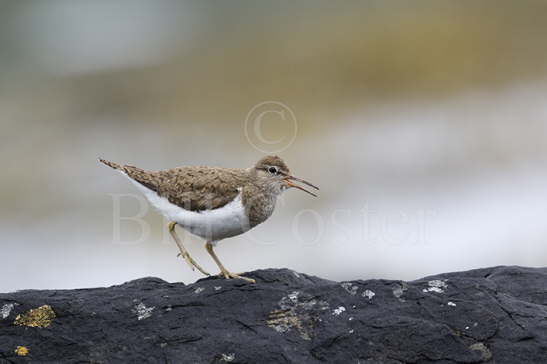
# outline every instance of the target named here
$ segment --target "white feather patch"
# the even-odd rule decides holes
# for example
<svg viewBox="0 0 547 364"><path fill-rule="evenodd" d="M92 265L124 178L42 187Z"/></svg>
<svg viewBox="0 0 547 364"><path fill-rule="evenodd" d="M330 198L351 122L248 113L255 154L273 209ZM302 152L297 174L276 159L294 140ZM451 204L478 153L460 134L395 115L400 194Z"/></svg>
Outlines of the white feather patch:
<svg viewBox="0 0 547 364"><path fill-rule="evenodd" d="M216 242L223 239L241 234L250 229L249 220L245 212L241 196L241 189L239 189L239 193L234 200L222 207L212 210L204 210L200 212L196 212L184 209L168 201L168 199L159 195L154 191L139 183L128 176L125 172L121 171L145 196L152 206L153 206L164 216L171 221L176 222L191 233L210 241Z"/></svg>

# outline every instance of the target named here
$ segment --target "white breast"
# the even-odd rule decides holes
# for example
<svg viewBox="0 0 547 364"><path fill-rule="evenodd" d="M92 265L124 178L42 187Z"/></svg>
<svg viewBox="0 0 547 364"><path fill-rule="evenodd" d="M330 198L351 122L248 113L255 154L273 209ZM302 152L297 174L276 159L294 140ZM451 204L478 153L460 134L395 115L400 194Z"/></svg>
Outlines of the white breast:
<svg viewBox="0 0 547 364"><path fill-rule="evenodd" d="M191 233L209 241L215 242L222 239L242 234L250 229L249 220L245 212L241 197L241 191L233 201L220 208L212 210L206 210L199 212L189 211L169 202L167 198L159 196L156 192L148 188L128 177L131 181L145 196L152 205L164 216L171 221L176 222Z"/></svg>

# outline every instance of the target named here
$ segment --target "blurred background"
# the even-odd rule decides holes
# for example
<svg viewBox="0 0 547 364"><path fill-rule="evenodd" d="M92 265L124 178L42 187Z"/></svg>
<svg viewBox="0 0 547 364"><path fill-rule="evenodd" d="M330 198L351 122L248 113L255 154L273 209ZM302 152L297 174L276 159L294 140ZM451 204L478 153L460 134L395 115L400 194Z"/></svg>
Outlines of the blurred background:
<svg viewBox="0 0 547 364"><path fill-rule="evenodd" d="M266 152L275 152L285 159L295 174L321 186L320 198L315 199L296 190L285 192L272 218L249 233L220 243L216 252L232 272L282 267L335 280L378 278L413 279L436 273L497 265L546 266L547 134L547 2L529 0L445 1L251 1L37 0L0 2L0 158L1 162L0 217L0 290L106 286L145 276L189 283L200 277L179 258L161 217L151 209L143 210L138 192L125 178L97 162L98 157L153 170L183 165L250 166ZM186 235L186 245L196 260L212 273L218 271L198 238ZM146 225L126 218L141 214Z"/></svg>

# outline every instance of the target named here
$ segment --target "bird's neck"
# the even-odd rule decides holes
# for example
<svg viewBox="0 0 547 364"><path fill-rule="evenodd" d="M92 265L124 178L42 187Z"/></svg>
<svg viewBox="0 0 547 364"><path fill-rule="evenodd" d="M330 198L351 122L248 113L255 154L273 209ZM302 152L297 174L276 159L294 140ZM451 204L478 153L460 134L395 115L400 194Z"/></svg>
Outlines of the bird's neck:
<svg viewBox="0 0 547 364"><path fill-rule="evenodd" d="M277 191L275 191L266 184L262 183L253 183L245 186L242 190L242 201L251 226L251 228L263 222L272 215L275 208L276 202L278 195Z"/></svg>

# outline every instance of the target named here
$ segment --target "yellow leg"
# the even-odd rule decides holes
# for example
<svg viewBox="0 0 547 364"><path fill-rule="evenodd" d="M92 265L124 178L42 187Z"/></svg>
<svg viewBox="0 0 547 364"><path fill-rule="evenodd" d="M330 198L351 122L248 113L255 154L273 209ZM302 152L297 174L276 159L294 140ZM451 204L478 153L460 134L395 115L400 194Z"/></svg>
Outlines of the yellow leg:
<svg viewBox="0 0 547 364"><path fill-rule="evenodd" d="M253 283L257 282L253 279L245 277L229 272L222 264L219 259L216 255L213 249L213 246L210 241L206 243L206 248L208 252L212 257L220 269L221 270L221 274L227 279L233 278L242 279L249 282Z"/></svg>
<svg viewBox="0 0 547 364"><path fill-rule="evenodd" d="M193 271L195 266L195 268L196 268L202 273L207 276L210 276L210 274L200 267L191 257L188 252L183 245L181 241L177 235L175 230L176 222L170 222L168 226L169 231L171 235L175 241L180 251L180 254L185 260Z"/></svg>

